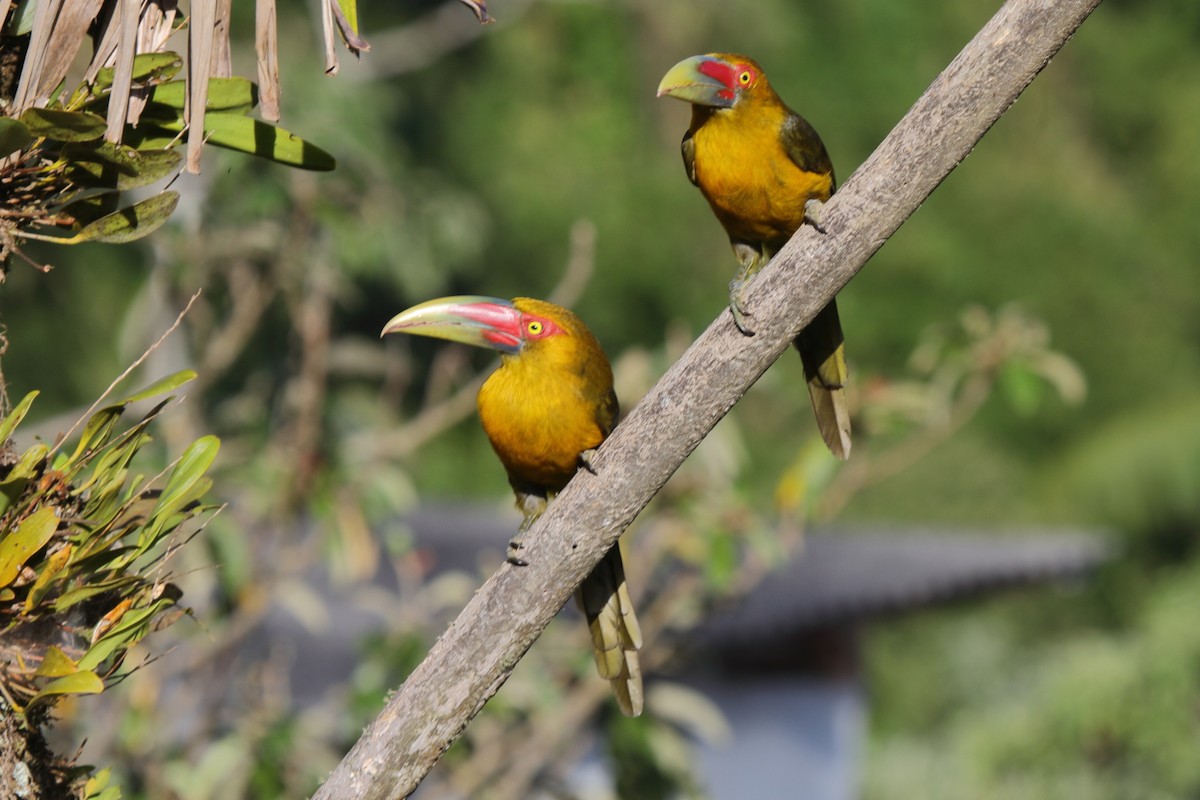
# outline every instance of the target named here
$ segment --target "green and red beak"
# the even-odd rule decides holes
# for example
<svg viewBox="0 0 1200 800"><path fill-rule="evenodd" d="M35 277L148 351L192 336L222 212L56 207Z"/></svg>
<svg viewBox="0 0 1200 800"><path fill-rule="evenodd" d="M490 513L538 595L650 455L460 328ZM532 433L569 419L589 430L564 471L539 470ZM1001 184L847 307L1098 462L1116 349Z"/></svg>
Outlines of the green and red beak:
<svg viewBox="0 0 1200 800"><path fill-rule="evenodd" d="M440 298L416 305L396 315L383 328L381 336L393 333L406 333L443 339L491 349L507 354L516 354L523 344L522 313L508 300L482 296L469 296L464 295Z"/></svg>
<svg viewBox="0 0 1200 800"><path fill-rule="evenodd" d="M669 96L695 104L718 108L730 108L737 99L737 67L720 58L710 55L700 55L687 58L673 66L663 77L657 89L657 97Z"/></svg>

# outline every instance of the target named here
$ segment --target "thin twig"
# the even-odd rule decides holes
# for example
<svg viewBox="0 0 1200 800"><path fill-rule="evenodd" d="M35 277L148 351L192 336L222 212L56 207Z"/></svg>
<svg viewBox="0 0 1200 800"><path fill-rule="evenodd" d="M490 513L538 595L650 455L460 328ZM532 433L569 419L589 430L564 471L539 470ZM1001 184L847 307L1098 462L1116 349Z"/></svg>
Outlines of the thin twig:
<svg viewBox="0 0 1200 800"><path fill-rule="evenodd" d="M146 360L179 326L184 318L201 294L199 289L191 297L172 325L140 356L116 378L94 402L89 408L58 440L50 452L51 456L68 440L75 430L89 418L106 398L113 392L115 388Z"/></svg>

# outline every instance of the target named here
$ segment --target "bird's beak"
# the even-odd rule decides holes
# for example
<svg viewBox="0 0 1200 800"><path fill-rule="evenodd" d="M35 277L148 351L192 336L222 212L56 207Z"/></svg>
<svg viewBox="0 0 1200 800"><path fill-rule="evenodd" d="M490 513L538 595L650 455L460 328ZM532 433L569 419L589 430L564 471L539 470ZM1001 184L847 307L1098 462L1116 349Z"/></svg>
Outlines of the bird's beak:
<svg viewBox="0 0 1200 800"><path fill-rule="evenodd" d="M519 351L522 345L521 312L513 306L511 301L483 296L452 296L429 301L412 307L396 315L383 328L381 336L393 333L405 333L445 339L513 354Z"/></svg>
<svg viewBox="0 0 1200 800"><path fill-rule="evenodd" d="M721 108L731 107L737 98L732 78L733 67L723 60L710 56L700 55L685 59L674 66L664 75L657 89L657 97L669 96L699 105Z"/></svg>

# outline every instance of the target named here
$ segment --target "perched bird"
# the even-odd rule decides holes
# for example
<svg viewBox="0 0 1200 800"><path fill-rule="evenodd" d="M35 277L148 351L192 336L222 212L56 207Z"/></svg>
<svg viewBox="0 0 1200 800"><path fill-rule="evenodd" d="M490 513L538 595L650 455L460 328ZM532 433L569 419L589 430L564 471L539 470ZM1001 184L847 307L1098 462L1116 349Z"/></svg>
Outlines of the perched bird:
<svg viewBox="0 0 1200 800"><path fill-rule="evenodd" d="M619 415L611 367L596 338L573 312L551 303L529 298L506 300L477 296L455 296L430 301L405 310L390 320L381 333L407 333L446 339L500 351L501 364L480 389L476 402L483 427L508 476L524 519L509 548L508 559L516 565L528 564L522 557L522 537L581 466L589 467L588 456L613 430ZM630 717L640 714L644 703L638 653L642 637L628 590L619 546L614 546L578 589L575 599L588 620L597 671L612 684L621 711Z"/></svg>
<svg viewBox="0 0 1200 800"><path fill-rule="evenodd" d="M805 221L820 228L820 208L837 187L833 167L825 147L812 125L782 102L756 62L744 55L712 54L687 58L670 69L659 83L658 93L692 103L692 121L681 143L686 175L701 191L728 235L741 269L730 285L730 307L739 329L748 334L743 294L749 279L769 261ZM831 301L793 341L802 358L821 435L834 455L843 459L850 453L850 422L844 391L847 376L843 337L835 301Z"/></svg>

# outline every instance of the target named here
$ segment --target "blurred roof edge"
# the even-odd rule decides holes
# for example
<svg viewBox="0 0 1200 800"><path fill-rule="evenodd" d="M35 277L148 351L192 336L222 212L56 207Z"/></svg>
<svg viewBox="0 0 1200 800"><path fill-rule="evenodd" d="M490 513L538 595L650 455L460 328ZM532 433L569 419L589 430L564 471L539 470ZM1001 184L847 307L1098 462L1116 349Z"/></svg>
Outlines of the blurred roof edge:
<svg viewBox="0 0 1200 800"><path fill-rule="evenodd" d="M1115 556L1113 537L1103 530L1060 527L1009 527L989 529L979 527L860 525L824 527L806 533L801 550L767 575L753 590L712 614L699 635L721 646L778 634L830 626L957 600L992 590L1082 577ZM495 550L499 556L516 523L516 516L500 513L492 506L426 506L406 517L417 546L435 555L435 571L476 568L480 550Z"/></svg>

